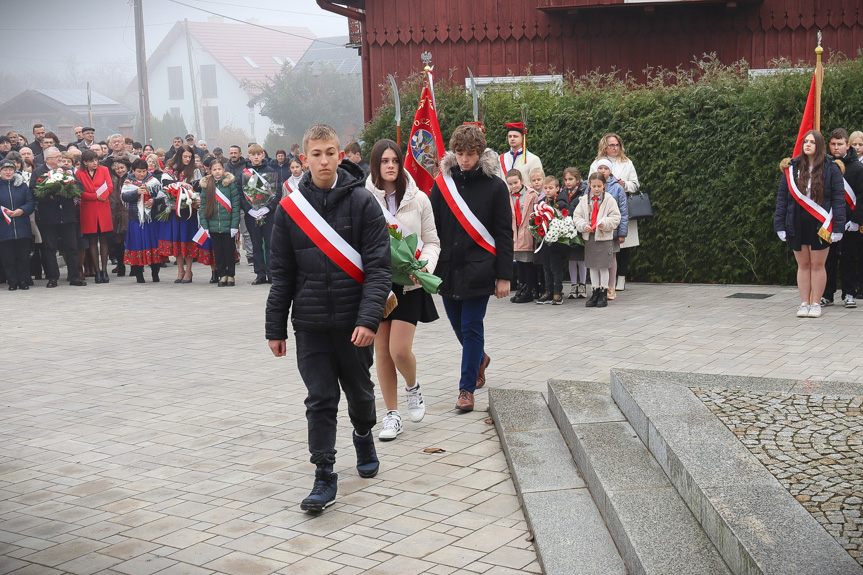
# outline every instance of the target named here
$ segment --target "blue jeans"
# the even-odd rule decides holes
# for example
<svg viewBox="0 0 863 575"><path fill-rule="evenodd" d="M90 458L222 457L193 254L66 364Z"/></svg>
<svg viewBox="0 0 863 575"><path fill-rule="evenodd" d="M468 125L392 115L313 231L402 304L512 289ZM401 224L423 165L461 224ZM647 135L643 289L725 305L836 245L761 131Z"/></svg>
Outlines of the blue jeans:
<svg viewBox="0 0 863 575"><path fill-rule="evenodd" d="M458 389L464 389L472 393L475 392L479 368L484 358L484 327L483 323L487 308L488 296L484 296L462 300L443 298L444 307L448 318L462 347L461 376Z"/></svg>

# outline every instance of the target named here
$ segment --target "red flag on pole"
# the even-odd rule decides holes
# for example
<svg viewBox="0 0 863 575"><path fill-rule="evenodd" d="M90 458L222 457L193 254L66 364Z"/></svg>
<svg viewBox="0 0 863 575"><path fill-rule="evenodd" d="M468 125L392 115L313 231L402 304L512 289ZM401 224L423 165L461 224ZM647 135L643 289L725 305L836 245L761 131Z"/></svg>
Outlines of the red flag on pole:
<svg viewBox="0 0 863 575"><path fill-rule="evenodd" d="M792 157L798 157L802 152L803 139L806 133L814 129L816 92L818 91L816 79L817 71L813 76L804 112L793 153Z"/></svg>
<svg viewBox="0 0 863 575"><path fill-rule="evenodd" d="M440 131L433 99L428 84L423 89L418 107L411 130L405 162L405 168L411 175L419 188L427 194L431 192L438 170L439 162L445 152L445 145Z"/></svg>

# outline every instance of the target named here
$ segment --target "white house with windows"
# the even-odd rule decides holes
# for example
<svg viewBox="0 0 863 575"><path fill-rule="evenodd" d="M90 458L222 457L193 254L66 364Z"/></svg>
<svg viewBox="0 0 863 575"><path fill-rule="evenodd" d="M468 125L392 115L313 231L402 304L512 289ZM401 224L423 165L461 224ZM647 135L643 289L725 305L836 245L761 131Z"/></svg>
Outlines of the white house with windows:
<svg viewBox="0 0 863 575"><path fill-rule="evenodd" d="M160 119L166 112L182 116L186 126L199 139L207 139L210 149L217 145L226 146L234 142L218 142L218 131L227 126L241 129L251 136L251 141L262 142L270 129L270 119L260 114L262 104L255 97L260 91L255 88L277 74L285 62L293 64L300 60L315 38L309 28L269 26L263 28L250 24L224 22L221 18L212 18L206 22L178 21L148 59L148 80L151 115ZM137 92L137 77L129 85L129 92ZM171 142L155 142L166 147Z"/></svg>

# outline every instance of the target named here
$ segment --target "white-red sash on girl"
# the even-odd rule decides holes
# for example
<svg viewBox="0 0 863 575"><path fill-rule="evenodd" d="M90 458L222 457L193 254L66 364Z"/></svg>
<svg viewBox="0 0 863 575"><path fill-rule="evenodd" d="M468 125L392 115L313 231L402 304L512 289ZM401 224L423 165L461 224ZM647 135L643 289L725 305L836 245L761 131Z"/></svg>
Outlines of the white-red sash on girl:
<svg viewBox="0 0 863 575"><path fill-rule="evenodd" d="M322 252L344 271L359 283L364 283L364 270L361 255L327 223L302 194L288 184L289 193L279 202L291 218Z"/></svg>
<svg viewBox="0 0 863 575"><path fill-rule="evenodd" d="M857 201L856 195L851 187L847 181L843 177L843 182L846 202L851 206L852 210L855 210Z"/></svg>
<svg viewBox="0 0 863 575"><path fill-rule="evenodd" d="M786 178L792 196L799 205L819 221L822 225L817 234L825 241L829 243L831 242L830 236L832 232L833 220L833 216L832 207L828 213L822 206L816 203L810 198L800 192L792 173L792 168L790 165L786 170Z"/></svg>
<svg viewBox="0 0 863 575"><path fill-rule="evenodd" d="M229 198L223 194L217 186L215 192L216 201L230 213L232 212L232 205Z"/></svg>
<svg viewBox="0 0 863 575"><path fill-rule="evenodd" d="M440 172L435 180L443 196L454 215L465 230L480 246L496 256L496 244L493 237L470 209L458 191L455 183L451 177Z"/></svg>
<svg viewBox="0 0 863 575"><path fill-rule="evenodd" d="M11 210L8 209L4 207L0 206L0 212L2 212L2 214L7 224L7 225L11 225L12 221L12 220L10 216Z"/></svg>
<svg viewBox="0 0 863 575"><path fill-rule="evenodd" d="M388 209L378 202L386 219L387 223L391 226L394 226L401 234L403 238L407 237L413 232L401 223L394 215L390 213ZM417 233L417 253L421 252L424 243Z"/></svg>

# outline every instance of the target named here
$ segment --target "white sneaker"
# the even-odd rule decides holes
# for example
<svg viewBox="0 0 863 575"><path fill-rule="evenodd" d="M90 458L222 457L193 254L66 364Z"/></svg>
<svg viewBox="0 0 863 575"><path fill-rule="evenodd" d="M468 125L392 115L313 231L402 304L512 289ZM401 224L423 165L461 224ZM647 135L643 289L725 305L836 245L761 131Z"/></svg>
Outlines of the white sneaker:
<svg viewBox="0 0 863 575"><path fill-rule="evenodd" d="M423 420L425 413L425 407L423 398L419 384L417 383L413 389L406 389L406 395L409 415L411 422L420 422Z"/></svg>
<svg viewBox="0 0 863 575"><path fill-rule="evenodd" d="M821 317L822 313L822 309L820 304L810 304L807 317L812 318L817 318Z"/></svg>
<svg viewBox="0 0 863 575"><path fill-rule="evenodd" d="M382 428L379 434L379 440L384 441L389 441L395 439L397 435L402 433L403 429L401 418L397 411L389 411L384 417L382 423Z"/></svg>
<svg viewBox="0 0 863 575"><path fill-rule="evenodd" d="M846 308L856 308L857 306L856 301L853 295L849 294L847 294L844 299L844 303Z"/></svg>
<svg viewBox="0 0 863 575"><path fill-rule="evenodd" d="M624 276L619 276L616 278L616 282L615 287L616 291L624 291L625 289L625 281L626 281Z"/></svg>
<svg viewBox="0 0 863 575"><path fill-rule="evenodd" d="M799 318L804 318L809 317L809 312L810 306L806 303L801 303L798 308L796 315Z"/></svg>

